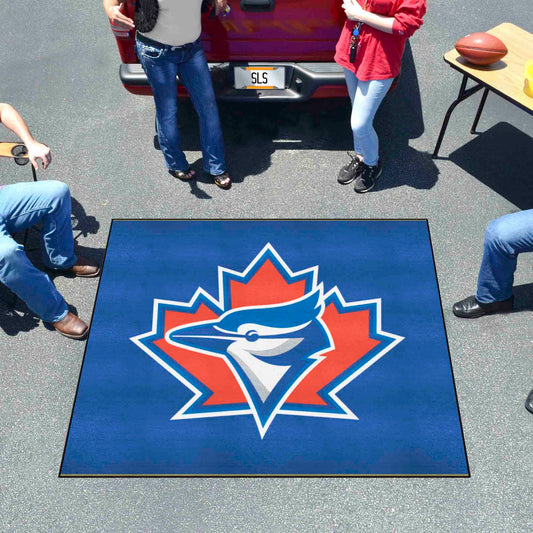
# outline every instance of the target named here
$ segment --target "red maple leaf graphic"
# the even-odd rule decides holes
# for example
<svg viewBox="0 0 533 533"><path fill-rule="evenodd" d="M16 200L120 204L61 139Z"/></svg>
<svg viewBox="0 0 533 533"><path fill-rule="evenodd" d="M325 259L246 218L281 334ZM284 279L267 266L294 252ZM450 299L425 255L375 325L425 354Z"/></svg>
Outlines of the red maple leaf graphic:
<svg viewBox="0 0 533 533"><path fill-rule="evenodd" d="M370 311L364 310L342 312L331 302L324 311L322 319L331 333L335 348L324 355L324 359L303 379L289 397L285 404L327 405L319 395L320 391L381 342L369 337L370 325ZM187 371L212 391L212 395L203 404L207 406L237 404L247 404L246 399L238 383L226 362L221 358L181 348L168 343L163 338L155 341L156 345ZM287 282L271 261L267 260L247 283L242 283L236 280L230 280L231 308L250 306L280 304L297 299L305 295L305 280ZM216 319L218 315L202 303L195 313L166 310L165 315L164 331L182 325L199 321Z"/></svg>

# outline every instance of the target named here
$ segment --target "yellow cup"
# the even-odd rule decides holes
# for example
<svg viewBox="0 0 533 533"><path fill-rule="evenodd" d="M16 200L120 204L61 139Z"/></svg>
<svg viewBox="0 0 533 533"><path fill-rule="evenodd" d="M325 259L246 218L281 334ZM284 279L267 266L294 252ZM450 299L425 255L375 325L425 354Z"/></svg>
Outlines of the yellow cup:
<svg viewBox="0 0 533 533"><path fill-rule="evenodd" d="M524 91L526 95L533 98L533 60L531 60L526 62L525 67L525 72Z"/></svg>

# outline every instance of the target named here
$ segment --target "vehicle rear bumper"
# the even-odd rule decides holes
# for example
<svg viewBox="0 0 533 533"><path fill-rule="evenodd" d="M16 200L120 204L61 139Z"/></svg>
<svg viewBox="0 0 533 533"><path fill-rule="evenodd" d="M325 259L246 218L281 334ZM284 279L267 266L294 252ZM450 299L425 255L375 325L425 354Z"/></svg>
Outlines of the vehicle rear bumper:
<svg viewBox="0 0 533 533"><path fill-rule="evenodd" d="M262 100L285 101L304 101L314 97L329 97L346 96L344 72L342 68L335 63L289 63L277 62L245 63L208 63L218 100L235 101L255 101ZM286 67L286 89L234 89L234 70L234 66L253 66ZM136 63L128 63L120 65L120 78L123 84L128 91L135 94L151 94L150 86L141 65Z"/></svg>

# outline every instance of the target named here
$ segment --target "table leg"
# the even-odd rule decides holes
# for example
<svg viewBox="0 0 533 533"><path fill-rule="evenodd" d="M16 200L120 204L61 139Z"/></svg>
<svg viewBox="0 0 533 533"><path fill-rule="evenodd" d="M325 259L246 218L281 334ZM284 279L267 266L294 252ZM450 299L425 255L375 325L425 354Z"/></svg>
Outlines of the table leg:
<svg viewBox="0 0 533 533"><path fill-rule="evenodd" d="M36 182L38 181L36 171L30 161L30 166L31 168L33 181ZM26 249L26 244L28 239L29 233L32 228L28 228L25 232L24 241L24 246ZM34 250L38 248L36 248L31 250L29 251L32 251Z"/></svg>
<svg viewBox="0 0 533 533"><path fill-rule="evenodd" d="M446 113L439 135L432 158L435 159L437 158L451 115L457 105L477 92L483 88L483 85L477 85L468 89L466 87L468 80L468 76L465 74L462 81L458 96L455 101L451 104Z"/></svg>
<svg viewBox="0 0 533 533"><path fill-rule="evenodd" d="M489 92L489 88L485 88L476 114L475 119L470 132L472 134L476 133L476 129L483 110Z"/></svg>

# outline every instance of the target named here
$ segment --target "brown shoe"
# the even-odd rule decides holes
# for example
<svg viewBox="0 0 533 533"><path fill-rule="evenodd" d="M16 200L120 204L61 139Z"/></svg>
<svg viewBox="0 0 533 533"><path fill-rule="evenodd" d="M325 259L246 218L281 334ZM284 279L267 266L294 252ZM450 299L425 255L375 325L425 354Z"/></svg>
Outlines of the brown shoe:
<svg viewBox="0 0 533 533"><path fill-rule="evenodd" d="M73 339L80 340L84 338L87 334L89 329L87 325L80 319L77 316L70 312L61 320L57 322L52 323L52 325L58 332L66 337Z"/></svg>
<svg viewBox="0 0 533 533"><path fill-rule="evenodd" d="M99 265L92 261L86 258L82 257L78 257L77 261L71 268L67 270L79 277L96 277L100 273L100 269Z"/></svg>

